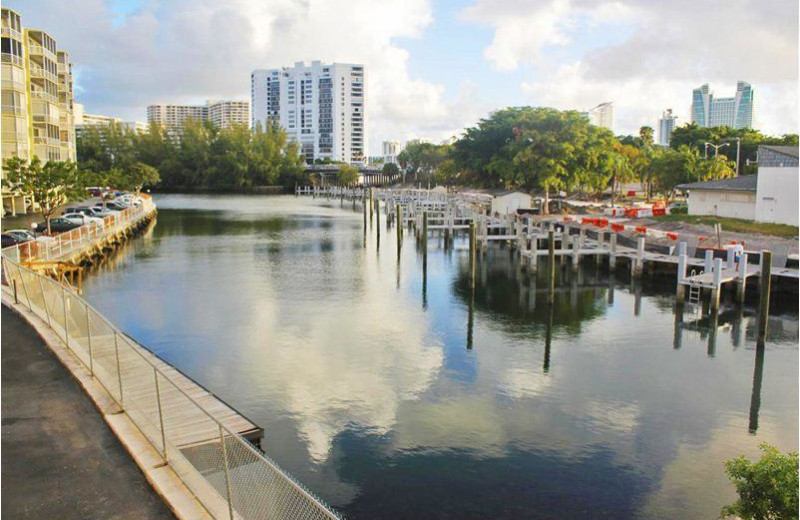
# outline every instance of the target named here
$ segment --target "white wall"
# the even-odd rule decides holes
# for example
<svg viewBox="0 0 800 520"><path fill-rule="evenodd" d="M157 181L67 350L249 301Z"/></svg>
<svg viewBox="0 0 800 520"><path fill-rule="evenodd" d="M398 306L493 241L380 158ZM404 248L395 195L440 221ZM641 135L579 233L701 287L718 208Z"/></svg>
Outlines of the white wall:
<svg viewBox="0 0 800 520"><path fill-rule="evenodd" d="M690 190L688 204L688 214L693 215L712 215L724 217L755 220L756 194L749 192L698 190Z"/></svg>
<svg viewBox="0 0 800 520"><path fill-rule="evenodd" d="M800 188L800 172L798 167L761 167L758 171L758 178L755 216L755 220L763 222L788 224L798 226L798 212L800 208L800 201L798 195Z"/></svg>
<svg viewBox="0 0 800 520"><path fill-rule="evenodd" d="M532 196L522 193L510 193L502 196L495 197L492 202L492 213L496 213L502 215L511 214L515 213L517 209L527 209L531 208Z"/></svg>

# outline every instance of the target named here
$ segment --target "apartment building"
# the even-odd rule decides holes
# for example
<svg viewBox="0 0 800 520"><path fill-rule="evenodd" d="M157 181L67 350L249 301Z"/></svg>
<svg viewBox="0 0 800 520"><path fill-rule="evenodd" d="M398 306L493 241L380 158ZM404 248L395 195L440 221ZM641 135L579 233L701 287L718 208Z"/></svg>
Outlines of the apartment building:
<svg viewBox="0 0 800 520"><path fill-rule="evenodd" d="M326 159L362 164L367 156L366 75L364 66L359 64L333 63L329 64L313 60L309 65L299 61L292 67L254 70L251 75L251 90L252 124L254 128L276 122L288 133L289 138L299 143L307 162L311 163L318 159Z"/></svg>
<svg viewBox="0 0 800 520"><path fill-rule="evenodd" d="M58 49L56 40L44 30L23 27L21 17L16 11L2 7L2 161L14 156L28 161L36 155L43 161L52 160L75 160L75 134L73 116L74 93L73 88L72 65L66 52ZM26 211L31 203L23 194L12 194L3 188L3 208L13 214Z"/></svg>
<svg viewBox="0 0 800 520"><path fill-rule="evenodd" d="M677 116L673 115L672 109L668 109L663 112L662 116L659 120L658 129L658 144L665 147L669 146L671 135L674 130L677 123Z"/></svg>
<svg viewBox="0 0 800 520"><path fill-rule="evenodd" d="M209 120L222 129L237 125L250 125L250 118L249 101L217 100L213 101L209 100L203 105L190 105L158 104L147 106L148 124L156 123L174 131L179 132L186 120L191 119L203 121Z"/></svg>
<svg viewBox="0 0 800 520"><path fill-rule="evenodd" d="M590 124L600 127L606 128L613 131L613 123L614 113L613 102L604 102L588 110L580 113L589 119Z"/></svg>
<svg viewBox="0 0 800 520"><path fill-rule="evenodd" d="M383 153L382 157L385 164L393 163L397 163L397 157L402 149L401 144L397 141L382 141L382 149Z"/></svg>

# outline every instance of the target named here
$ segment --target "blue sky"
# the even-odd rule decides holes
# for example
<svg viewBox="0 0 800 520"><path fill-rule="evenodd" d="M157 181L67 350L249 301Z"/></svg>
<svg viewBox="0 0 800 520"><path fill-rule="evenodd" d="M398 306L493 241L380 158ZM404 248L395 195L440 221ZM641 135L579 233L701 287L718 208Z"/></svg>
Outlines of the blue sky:
<svg viewBox="0 0 800 520"><path fill-rule="evenodd" d="M5 4L21 12L24 25L47 29L75 62L76 91L87 112L144 120L147 105L156 102L194 102L217 98L249 99L249 74L253 69L281 66L314 59L364 63L368 71L368 130L371 150L377 150L381 140L423 138L438 140L457 134L492 110L511 105L551 106L562 109L585 109L609 100L615 103L615 133L634 133L643 124L655 126L662 111L671 107L683 123L688 121L691 89L708 81L719 96L731 94L738 79L755 85L758 108L757 127L768 133L797 132L798 10L797 0L743 0L733 3L721 0L653 2L645 0L458 0L269 0L88 0L65 2L58 0L9 0Z"/></svg>

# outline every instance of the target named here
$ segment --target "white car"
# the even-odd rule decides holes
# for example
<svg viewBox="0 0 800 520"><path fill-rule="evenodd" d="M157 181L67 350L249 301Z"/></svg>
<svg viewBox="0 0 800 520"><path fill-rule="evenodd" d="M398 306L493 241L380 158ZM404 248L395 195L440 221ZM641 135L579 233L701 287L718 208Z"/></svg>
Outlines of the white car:
<svg viewBox="0 0 800 520"><path fill-rule="evenodd" d="M99 228L103 228L104 224L103 219L99 217L90 216L80 213L66 213L60 217L72 222L77 223L83 225L89 224L93 222L97 224Z"/></svg>

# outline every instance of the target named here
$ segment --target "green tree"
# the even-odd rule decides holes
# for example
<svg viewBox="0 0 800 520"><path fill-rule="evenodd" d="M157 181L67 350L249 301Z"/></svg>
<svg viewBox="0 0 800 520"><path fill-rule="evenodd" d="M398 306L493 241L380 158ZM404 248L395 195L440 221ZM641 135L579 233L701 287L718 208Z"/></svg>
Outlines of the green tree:
<svg viewBox="0 0 800 520"><path fill-rule="evenodd" d="M385 176L394 177L400 175L400 168L397 164L393 163L385 163L382 168L382 172Z"/></svg>
<svg viewBox="0 0 800 520"><path fill-rule="evenodd" d="M354 185L358 182L359 176L359 172L358 167L347 164L341 164L337 172L337 181L339 185L346 186L350 186Z"/></svg>
<svg viewBox="0 0 800 520"><path fill-rule="evenodd" d="M674 196L675 187L681 184L698 181L698 164L700 160L696 152L685 146L678 150L668 149L653 153L650 166L652 178L652 189L670 201Z"/></svg>
<svg viewBox="0 0 800 520"><path fill-rule="evenodd" d="M50 221L52 216L61 205L73 200L80 200L86 196L87 176L78 170L75 163L68 161L49 161L43 164L35 155L28 165L17 157L8 159L5 164L6 186L11 191L30 194L39 206L41 214L45 222L47 234L51 234Z"/></svg>
<svg viewBox="0 0 800 520"><path fill-rule="evenodd" d="M754 463L742 456L726 461L725 466L727 474L734 484L739 496L737 501L723 508L721 513L722 517L736 516L745 520L789 520L798 518L798 452L790 452L783 456L775 447L763 442L760 446L762 457Z"/></svg>
<svg viewBox="0 0 800 520"><path fill-rule="evenodd" d="M652 148L654 141L654 131L652 127L648 126L642 126L639 131L639 138L641 142L641 148Z"/></svg>

